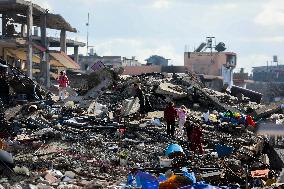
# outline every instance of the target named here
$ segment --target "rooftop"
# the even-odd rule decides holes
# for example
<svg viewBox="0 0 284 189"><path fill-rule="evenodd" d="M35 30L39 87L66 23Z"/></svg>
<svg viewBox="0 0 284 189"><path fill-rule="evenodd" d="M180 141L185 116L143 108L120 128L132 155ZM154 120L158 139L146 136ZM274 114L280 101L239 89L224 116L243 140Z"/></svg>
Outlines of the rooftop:
<svg viewBox="0 0 284 189"><path fill-rule="evenodd" d="M69 47L76 47L74 46L84 47L86 44L82 42L74 41L76 40L66 39L66 46ZM49 47L60 47L60 38L52 37L47 37L49 43ZM41 39L41 37L37 36L33 36L33 40L40 41Z"/></svg>
<svg viewBox="0 0 284 189"><path fill-rule="evenodd" d="M57 14L48 13L48 10L44 9L38 5L34 4L32 4L33 10L33 25L36 26L40 26L40 16L46 14L47 14L47 23L46 21L47 28L59 30L65 30L71 32L77 32L77 30L70 25L61 15ZM26 24L27 22L26 14L27 10L30 5L30 2L23 0L0 0L0 14L6 13L7 14L17 23L22 24Z"/></svg>

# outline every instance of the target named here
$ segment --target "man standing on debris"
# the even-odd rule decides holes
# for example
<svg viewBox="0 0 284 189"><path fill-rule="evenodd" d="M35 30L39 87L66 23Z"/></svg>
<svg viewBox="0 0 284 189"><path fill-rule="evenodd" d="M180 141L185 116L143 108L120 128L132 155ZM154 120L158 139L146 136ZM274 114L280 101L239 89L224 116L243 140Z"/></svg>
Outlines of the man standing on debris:
<svg viewBox="0 0 284 189"><path fill-rule="evenodd" d="M174 136L175 128L175 120L177 116L177 112L174 106L174 103L172 102L170 102L164 111L164 117L167 123L167 135L174 137L172 136Z"/></svg>
<svg viewBox="0 0 284 189"><path fill-rule="evenodd" d="M0 93L0 99L4 104L8 104L9 102L9 85L7 79L7 72L8 66L0 63L0 84L1 88Z"/></svg>
<svg viewBox="0 0 284 189"><path fill-rule="evenodd" d="M65 98L66 88L67 88L69 84L69 80L65 72L66 71L62 71L61 70L60 75L57 81L58 81L59 87L59 96L60 100L64 100Z"/></svg>
<svg viewBox="0 0 284 189"><path fill-rule="evenodd" d="M139 99L140 110L139 111L142 116L144 116L145 112L146 114L145 109L145 100L143 92L141 88L138 84L135 83L134 86L135 91L135 95L134 97Z"/></svg>

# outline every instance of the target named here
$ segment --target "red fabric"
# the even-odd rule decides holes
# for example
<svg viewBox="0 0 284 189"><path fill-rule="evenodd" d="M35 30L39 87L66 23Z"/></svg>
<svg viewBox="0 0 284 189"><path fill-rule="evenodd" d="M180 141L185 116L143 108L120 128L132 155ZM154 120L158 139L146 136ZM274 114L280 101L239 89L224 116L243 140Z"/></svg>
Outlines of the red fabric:
<svg viewBox="0 0 284 189"><path fill-rule="evenodd" d="M175 122L176 116L177 118L177 113L176 109L172 106L167 106L165 110L164 111L164 118L165 118L167 122Z"/></svg>
<svg viewBox="0 0 284 189"><path fill-rule="evenodd" d="M253 120L251 116L247 116L246 119L246 124L248 125L255 126L255 122Z"/></svg>
<svg viewBox="0 0 284 189"><path fill-rule="evenodd" d="M67 76L65 75L61 75L63 76L60 76L58 80L57 79L59 86L60 87L67 87L69 84L69 80Z"/></svg>
<svg viewBox="0 0 284 189"><path fill-rule="evenodd" d="M199 153L201 154L205 153L204 152L202 145L202 142L203 134L201 129L199 128L195 128L197 127L193 128L191 136L191 150L195 152L198 148Z"/></svg>
<svg viewBox="0 0 284 189"><path fill-rule="evenodd" d="M203 134L200 128L193 128L191 136L191 141L195 143L201 143L202 141Z"/></svg>
<svg viewBox="0 0 284 189"><path fill-rule="evenodd" d="M251 171L252 178L253 177L263 177L268 176L268 174L270 170L268 169L264 169L266 170L259 170Z"/></svg>

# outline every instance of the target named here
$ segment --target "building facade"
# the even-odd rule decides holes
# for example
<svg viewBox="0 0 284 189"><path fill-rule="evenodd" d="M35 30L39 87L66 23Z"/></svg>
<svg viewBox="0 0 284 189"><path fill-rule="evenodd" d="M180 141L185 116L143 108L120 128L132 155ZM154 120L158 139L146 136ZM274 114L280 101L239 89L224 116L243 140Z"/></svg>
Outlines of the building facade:
<svg viewBox="0 0 284 189"><path fill-rule="evenodd" d="M122 58L122 66L141 66L142 64L137 60L136 59L134 55L133 57L129 59L125 57Z"/></svg>
<svg viewBox="0 0 284 189"><path fill-rule="evenodd" d="M122 61L121 56L99 56L95 54L96 55L90 56L86 56L80 55L79 58L79 62L82 71L91 72L91 67L96 63L100 61L101 62L106 66L109 67L113 67L113 68L117 67L121 67L122 65Z"/></svg>
<svg viewBox="0 0 284 189"><path fill-rule="evenodd" d="M270 82L284 82L284 65L278 65L276 66L265 66L253 67L252 74L253 72L253 78L251 78L255 81Z"/></svg>
<svg viewBox="0 0 284 189"><path fill-rule="evenodd" d="M223 66L228 67L228 66L235 67L236 65L236 54L231 52L185 52L184 55L184 66L190 71L192 71L198 74L213 75L218 76L222 76L222 68Z"/></svg>
<svg viewBox="0 0 284 189"><path fill-rule="evenodd" d="M200 74L216 76L222 76L223 78L223 86L227 85L228 88L231 88L233 84L233 70L236 66L236 54L231 52L185 52L184 55L184 65L188 71L191 71Z"/></svg>

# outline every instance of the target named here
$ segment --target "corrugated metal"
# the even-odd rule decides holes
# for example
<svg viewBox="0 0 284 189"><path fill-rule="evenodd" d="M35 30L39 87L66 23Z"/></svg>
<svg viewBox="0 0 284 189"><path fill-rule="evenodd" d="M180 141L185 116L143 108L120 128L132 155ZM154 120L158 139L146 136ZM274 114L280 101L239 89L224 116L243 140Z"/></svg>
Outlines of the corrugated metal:
<svg viewBox="0 0 284 189"><path fill-rule="evenodd" d="M62 52L51 52L49 53L52 58L53 58L61 64L66 68L71 69L80 69L80 68L79 64L78 64L69 57L66 53Z"/></svg>
<svg viewBox="0 0 284 189"><path fill-rule="evenodd" d="M15 57L19 59L24 60L26 61L27 59L27 53L23 50L25 49L7 49L7 52L10 56ZM32 62L33 61L35 63L40 63L41 61L40 57L37 55L33 54Z"/></svg>

